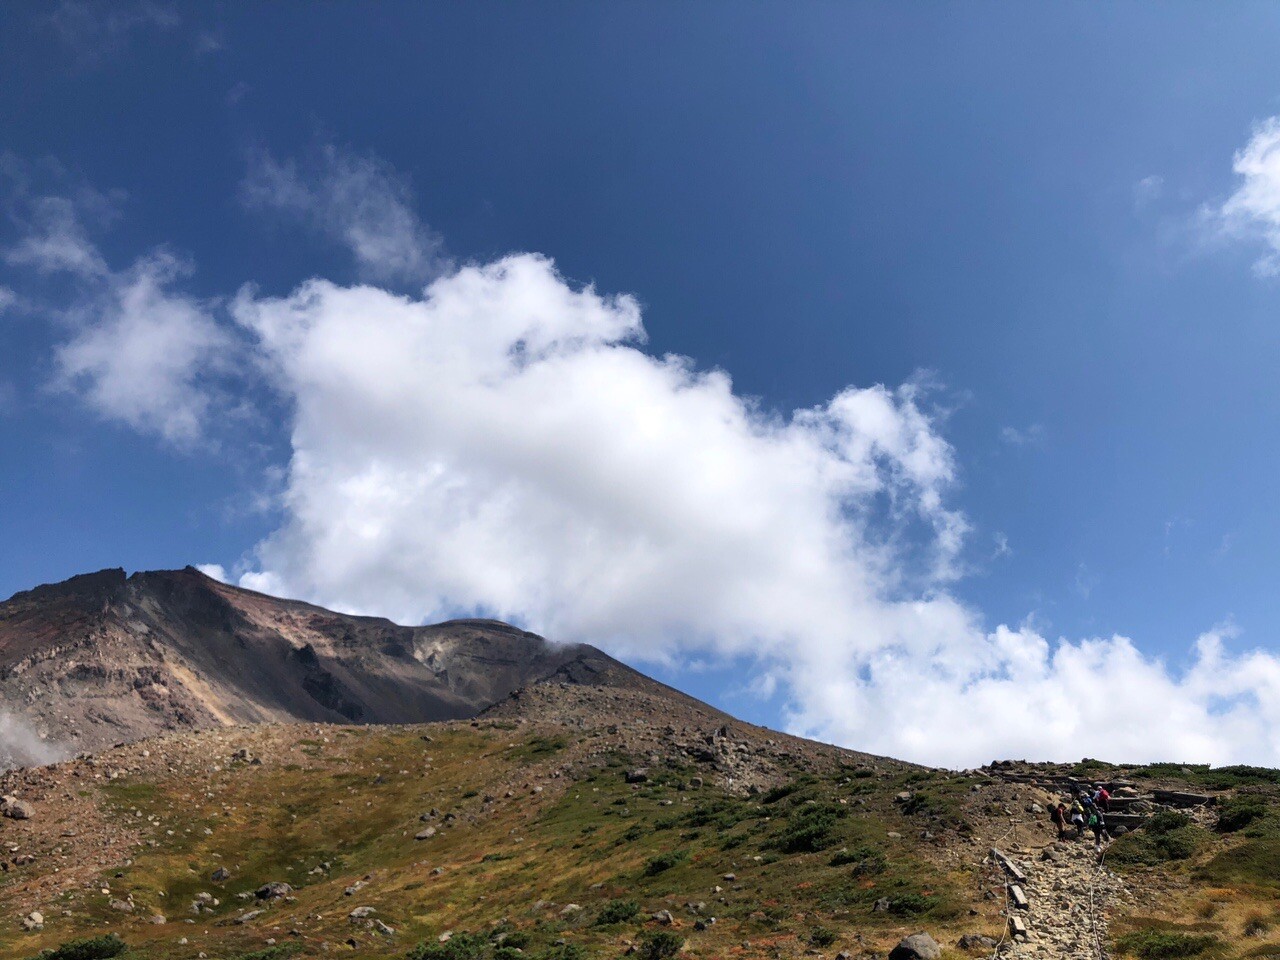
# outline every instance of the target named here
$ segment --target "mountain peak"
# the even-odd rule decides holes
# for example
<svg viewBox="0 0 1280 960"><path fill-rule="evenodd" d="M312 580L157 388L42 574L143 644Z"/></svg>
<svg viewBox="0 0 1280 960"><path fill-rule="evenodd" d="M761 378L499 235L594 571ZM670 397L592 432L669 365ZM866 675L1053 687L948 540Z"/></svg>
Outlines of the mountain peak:
<svg viewBox="0 0 1280 960"><path fill-rule="evenodd" d="M222 583L189 566L176 570L141 571L128 575L117 567L20 592L0 605L0 702L19 705L22 718L44 739L78 751L168 731L267 722L409 723L473 717L521 687L545 681L634 687L681 697L587 644L558 645L508 623L472 618L410 628L380 618L347 616L301 601L282 599Z"/></svg>

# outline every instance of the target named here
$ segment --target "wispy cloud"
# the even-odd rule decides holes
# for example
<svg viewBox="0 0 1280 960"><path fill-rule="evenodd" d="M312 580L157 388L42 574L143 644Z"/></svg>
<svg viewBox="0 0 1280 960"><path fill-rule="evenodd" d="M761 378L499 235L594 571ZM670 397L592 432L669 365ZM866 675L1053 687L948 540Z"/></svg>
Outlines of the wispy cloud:
<svg viewBox="0 0 1280 960"><path fill-rule="evenodd" d="M993 536L994 545L993 560L1012 555L1013 551L1009 543L1008 538L1003 532L996 532Z"/></svg>
<svg viewBox="0 0 1280 960"><path fill-rule="evenodd" d="M1141 210L1156 202L1163 196L1165 186L1164 177L1157 175L1151 175L1141 179L1133 187L1134 207Z"/></svg>
<svg viewBox="0 0 1280 960"><path fill-rule="evenodd" d="M96 66L123 53L136 37L151 32L172 31L180 25L182 19L172 7L150 2L115 4L83 2L79 0L62 0L48 17L48 22L58 37L83 66Z"/></svg>
<svg viewBox="0 0 1280 960"><path fill-rule="evenodd" d="M1025 427L1003 426L1000 432L1000 438L1004 443L1014 446L1042 446L1045 440L1045 429L1042 424L1033 423Z"/></svg>
<svg viewBox="0 0 1280 960"><path fill-rule="evenodd" d="M241 199L249 208L278 214L306 225L348 249L363 279L421 285L448 268L440 238L421 221L414 209L414 196L407 180L383 160L326 143L302 164L293 159L278 161L269 152L254 153L241 188Z"/></svg>
<svg viewBox="0 0 1280 960"><path fill-rule="evenodd" d="M1077 567L1073 583L1076 593L1087 600L1100 582L1100 577L1087 566L1084 562L1080 562Z"/></svg>

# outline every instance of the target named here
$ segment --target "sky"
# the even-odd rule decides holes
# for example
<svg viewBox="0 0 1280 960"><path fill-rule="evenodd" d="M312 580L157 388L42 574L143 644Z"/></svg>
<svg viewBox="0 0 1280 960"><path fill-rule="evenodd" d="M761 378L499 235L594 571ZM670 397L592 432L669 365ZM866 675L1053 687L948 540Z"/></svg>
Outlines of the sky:
<svg viewBox="0 0 1280 960"><path fill-rule="evenodd" d="M1003 757L1280 763L1280 592L1276 592L1280 324L1280 13L1273 5L885 4L197 4L65 2L0 6L0 596L105 566L152 570L193 564L233 583L411 623L477 614L505 618L557 640L586 640L743 718L853 747L959 768Z"/></svg>

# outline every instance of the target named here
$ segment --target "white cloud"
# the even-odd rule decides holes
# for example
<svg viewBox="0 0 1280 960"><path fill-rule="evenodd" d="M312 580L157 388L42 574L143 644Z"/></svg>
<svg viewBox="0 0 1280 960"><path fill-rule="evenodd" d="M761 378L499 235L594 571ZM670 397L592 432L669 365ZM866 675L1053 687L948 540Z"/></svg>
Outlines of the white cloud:
<svg viewBox="0 0 1280 960"><path fill-rule="evenodd" d="M419 299L313 280L282 300L241 295L232 311L261 341L275 385L294 404L293 453L283 504L288 521L259 547L245 585L410 621L430 620L472 609L521 621L558 639L591 641L626 656L671 663L745 657L756 666L744 686L783 695L794 731L911 759L964 766L1003 756L1278 761L1280 661L1262 652L1231 658L1217 641L1202 638L1189 669L1177 671L1143 654L1126 638L1052 642L1028 627L985 629L980 614L944 590L946 572L963 539L964 520L945 504L955 459L913 388L848 388L821 407L773 417L734 393L726 373L698 371L687 358L650 356L639 348L643 333L635 301L570 288L543 257L518 256L441 278ZM921 563L903 526L926 531ZM1097 581L1082 565L1081 590Z"/></svg>
<svg viewBox="0 0 1280 960"><path fill-rule="evenodd" d="M633 659L672 663L746 663L740 688L783 700L792 730L909 759L964 766L1003 756L1280 762L1280 658L1266 652L1229 653L1230 627L1203 635L1182 668L1145 655L1128 639L1051 640L1029 626L988 628L980 612L950 592L969 527L949 501L956 461L920 386L847 388L822 405L781 415L735 393L729 374L647 351L637 301L568 284L545 257L526 254L443 272L420 296L312 279L284 298L262 298L247 286L230 307L258 370L287 404L292 450L279 505L285 520L238 568L245 586L415 622L473 611L514 619L557 639L589 641ZM105 280L105 307L58 353L67 377L100 411L182 443L211 412L211 388L236 336L217 325L210 306L174 291L178 265L153 257ZM1081 564L1077 585L1086 594L1097 580Z"/></svg>
<svg viewBox="0 0 1280 960"><path fill-rule="evenodd" d="M57 387L76 392L100 414L146 432L152 432L175 444L188 445L199 441L215 395L209 381L226 370L236 346L232 336L214 320L209 305L171 289L173 282L187 272L187 266L167 253L157 252L139 260L130 270L109 277L102 292L79 307L93 316L69 340L56 348Z"/></svg>
<svg viewBox="0 0 1280 960"><path fill-rule="evenodd" d="M117 214L120 198L81 187L60 195L42 195L32 189L33 168L0 156L0 169L10 186L6 207L20 234L2 253L9 266L29 269L44 278L70 275L69 305L38 301L31 304L32 311L45 314L66 338L55 347L53 388L78 394L96 413L185 447L198 442L218 394L214 381L229 370L237 348L232 327L216 322L213 305L176 290L174 285L190 272L190 266L164 250L153 251L122 271L113 270L91 237L89 226L109 223ZM12 301L8 288L0 287L0 311Z"/></svg>
<svg viewBox="0 0 1280 960"><path fill-rule="evenodd" d="M413 195L406 179L377 157L359 155L332 145L324 145L305 167L292 160L279 162L266 152L255 155L241 187L241 198L248 207L282 214L300 221L347 248L355 261L362 279L380 282L424 283L444 268L439 238L422 223L413 209Z"/></svg>
<svg viewBox="0 0 1280 960"><path fill-rule="evenodd" d="M224 567L219 564L214 563L210 564L196 564L196 569L207 576L220 582L226 583L230 582L230 578Z"/></svg>
<svg viewBox="0 0 1280 960"><path fill-rule="evenodd" d="M17 303L17 296L13 290L0 284L0 314L2 314Z"/></svg>
<svg viewBox="0 0 1280 960"><path fill-rule="evenodd" d="M1236 191L1216 212L1212 219L1227 236L1257 240L1269 247L1269 251L1255 262L1254 269L1259 276L1273 276L1280 272L1280 117L1271 117L1255 125L1250 141L1234 155L1233 170L1242 180Z"/></svg>

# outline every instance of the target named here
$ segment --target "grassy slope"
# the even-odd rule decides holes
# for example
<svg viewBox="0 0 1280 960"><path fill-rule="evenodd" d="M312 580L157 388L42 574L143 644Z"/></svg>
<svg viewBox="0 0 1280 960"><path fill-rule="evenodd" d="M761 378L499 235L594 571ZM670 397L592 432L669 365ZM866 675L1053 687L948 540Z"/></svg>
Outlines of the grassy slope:
<svg viewBox="0 0 1280 960"><path fill-rule="evenodd" d="M924 926L940 938L998 927L998 918L967 916L976 880L917 839L924 824L943 832L969 784L960 778L832 766L755 797L734 796L712 786L685 788L702 771L668 763L651 768L651 780L631 786L623 774L637 759L611 749L592 750L591 735L530 724L449 724L412 728L263 728L182 738L124 749L137 772L80 786L79 794L116 829L136 831L144 840L132 855L39 906L47 921L42 933L22 933L15 920L31 906L24 889L24 867L0 879L0 958L26 957L73 938L118 930L138 957L234 957L263 948L269 938L301 946L300 956L322 955L324 943L353 957L397 957L447 931L513 932L529 957L552 956L558 939L582 946L591 956L617 956L646 930L671 930L686 939L692 956L797 956L811 945L881 948ZM248 924L231 922L249 904L236 897L274 879L294 885L296 901L276 903ZM613 900L637 901L641 914L622 923L598 923L602 910ZM368 906L396 932L390 939L348 919L357 906ZM220 898L212 913L193 915L189 904L202 891ZM420 815L434 808L437 836L416 842ZM909 816L890 798L908 785L918 792ZM227 761L233 749L243 746L264 759L261 765ZM132 896L135 913L121 914L108 904ZM225 884L208 880L219 864L232 872ZM676 917L670 928L650 918L665 908ZM709 930L694 931L697 916L717 918ZM888 897L891 910L872 913L871 903ZM343 889L364 878L368 885L351 897ZM146 922L153 913L169 918L163 926ZM686 905L706 903L698 915Z"/></svg>

